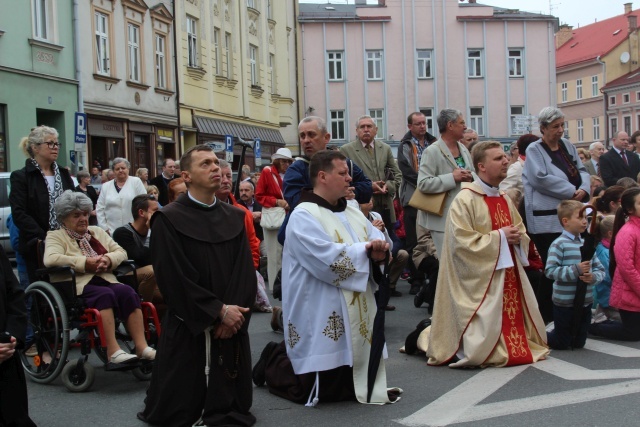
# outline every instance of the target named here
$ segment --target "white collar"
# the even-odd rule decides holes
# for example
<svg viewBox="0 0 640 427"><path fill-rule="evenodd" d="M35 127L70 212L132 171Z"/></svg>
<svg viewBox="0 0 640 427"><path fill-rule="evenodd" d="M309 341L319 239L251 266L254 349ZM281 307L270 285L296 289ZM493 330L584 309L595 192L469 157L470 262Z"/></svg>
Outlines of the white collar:
<svg viewBox="0 0 640 427"><path fill-rule="evenodd" d="M582 245L583 241L583 240L581 236L580 235L576 236L566 230L563 230L562 235L568 238L573 241L579 241Z"/></svg>
<svg viewBox="0 0 640 427"><path fill-rule="evenodd" d="M492 197L499 197L500 195L500 191L498 187L494 187L486 183L479 178L474 181L474 183L481 187L487 196Z"/></svg>
<svg viewBox="0 0 640 427"><path fill-rule="evenodd" d="M214 195L214 200L212 204L208 204L201 202L193 197L189 191L187 191L187 194L190 199L196 203L202 206L208 207L212 207L217 203L217 199Z"/></svg>

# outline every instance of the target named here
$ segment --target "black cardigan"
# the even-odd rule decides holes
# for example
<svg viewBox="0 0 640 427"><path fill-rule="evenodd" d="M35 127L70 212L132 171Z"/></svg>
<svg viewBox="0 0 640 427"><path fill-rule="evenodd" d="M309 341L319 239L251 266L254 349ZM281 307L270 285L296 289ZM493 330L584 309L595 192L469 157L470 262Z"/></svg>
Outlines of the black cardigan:
<svg viewBox="0 0 640 427"><path fill-rule="evenodd" d="M19 253L25 254L29 242L35 243L34 239L44 240L49 229L49 193L47 184L41 173L33 164L31 160L27 160L24 168L12 172L10 177L11 189L9 199L14 223L20 231L19 242ZM64 190L74 190L74 185L68 170L59 166L59 170Z"/></svg>

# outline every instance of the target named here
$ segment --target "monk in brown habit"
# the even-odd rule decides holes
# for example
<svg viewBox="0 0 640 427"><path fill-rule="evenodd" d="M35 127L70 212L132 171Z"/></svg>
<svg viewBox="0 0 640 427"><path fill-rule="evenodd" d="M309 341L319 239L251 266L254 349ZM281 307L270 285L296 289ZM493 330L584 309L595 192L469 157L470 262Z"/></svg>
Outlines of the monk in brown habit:
<svg viewBox="0 0 640 427"><path fill-rule="evenodd" d="M523 268L527 261L529 238L516 208L497 186L506 176L508 162L500 142L486 141L478 144L473 148L472 157L478 178L472 183L464 184L461 191L453 201L446 221L443 250L441 255L438 282L446 285L437 287L431 327L424 330L418 340L418 348L426 351L430 365L447 365L451 367L511 366L531 363L544 359L550 353L546 344L545 327L532 289Z"/></svg>
<svg viewBox="0 0 640 427"><path fill-rule="evenodd" d="M168 309L163 322L154 369L143 412L138 414L139 418L153 425L182 426L202 425L213 426L252 426L257 419L249 412L252 404L251 358L248 331L250 308L255 301L257 285L249 245L244 226L244 212L226 203L220 203L215 196L222 180L217 157L209 146L199 145L188 150L181 158L182 175L189 191L155 214L152 220L152 236L150 245L158 286L164 297Z"/></svg>

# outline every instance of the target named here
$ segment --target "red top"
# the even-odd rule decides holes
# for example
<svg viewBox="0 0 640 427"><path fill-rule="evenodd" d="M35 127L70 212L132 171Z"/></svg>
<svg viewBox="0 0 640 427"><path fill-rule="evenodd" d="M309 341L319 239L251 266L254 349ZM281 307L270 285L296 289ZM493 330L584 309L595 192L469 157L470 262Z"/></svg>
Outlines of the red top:
<svg viewBox="0 0 640 427"><path fill-rule="evenodd" d="M283 194L283 181L275 166L271 165L264 168L256 185L255 198L263 207L269 208L276 207L276 199L284 199Z"/></svg>

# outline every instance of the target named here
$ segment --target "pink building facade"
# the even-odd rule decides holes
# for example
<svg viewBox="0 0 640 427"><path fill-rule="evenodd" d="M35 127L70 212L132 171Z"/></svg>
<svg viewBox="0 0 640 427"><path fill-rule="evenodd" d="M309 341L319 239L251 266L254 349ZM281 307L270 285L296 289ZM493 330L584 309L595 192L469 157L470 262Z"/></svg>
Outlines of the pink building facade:
<svg viewBox="0 0 640 427"><path fill-rule="evenodd" d="M367 113L378 122L378 138L391 142L400 140L407 130L407 115L420 109L427 116L430 134L439 135L435 119L442 108L455 108L463 112L468 127L476 129L482 139L514 140L523 132L514 125L513 116L535 115L545 106L556 104L554 33L558 22L554 17L450 0L426 2L414 0L387 2L380 0L378 5L301 4L298 18L300 35L300 87L302 115L317 115L327 118L334 142L339 144L354 139L357 118Z"/></svg>

